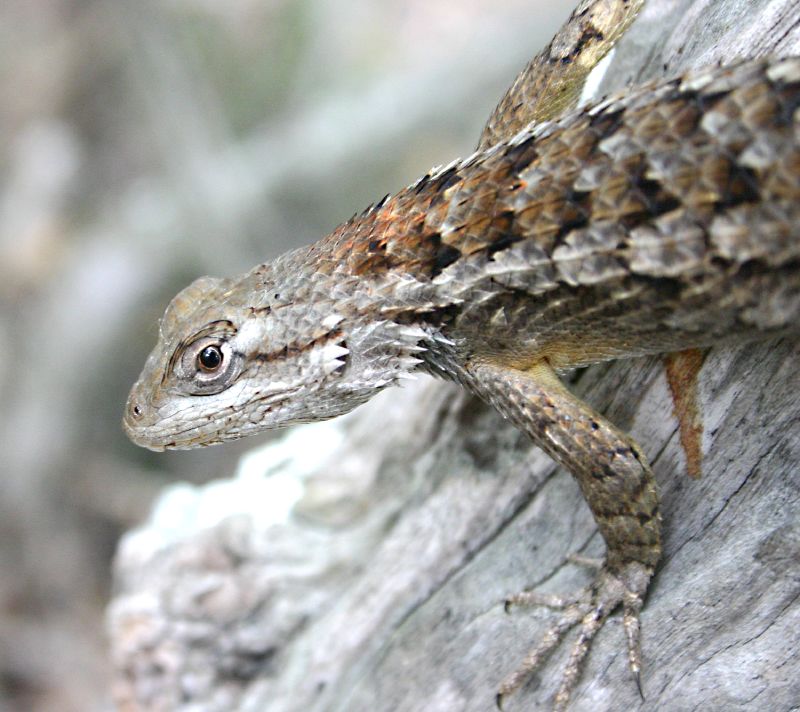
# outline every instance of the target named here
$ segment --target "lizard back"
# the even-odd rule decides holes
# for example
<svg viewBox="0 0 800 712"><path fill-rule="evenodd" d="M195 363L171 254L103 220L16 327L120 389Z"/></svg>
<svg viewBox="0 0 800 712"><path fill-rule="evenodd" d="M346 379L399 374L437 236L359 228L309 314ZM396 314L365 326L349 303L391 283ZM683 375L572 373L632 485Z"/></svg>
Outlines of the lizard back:
<svg viewBox="0 0 800 712"><path fill-rule="evenodd" d="M800 104L800 59L747 61L731 67L713 69L645 87L553 121L530 126L509 141L430 174L345 224L302 256L318 273L359 277L366 293L380 293L384 313L404 320L432 322L457 343L467 340L474 346L458 360L476 355L474 344L521 365L532 356L546 355L559 368L615 357L683 348L733 338L756 337L793 328L800 313L800 207L800 147L797 109Z"/></svg>

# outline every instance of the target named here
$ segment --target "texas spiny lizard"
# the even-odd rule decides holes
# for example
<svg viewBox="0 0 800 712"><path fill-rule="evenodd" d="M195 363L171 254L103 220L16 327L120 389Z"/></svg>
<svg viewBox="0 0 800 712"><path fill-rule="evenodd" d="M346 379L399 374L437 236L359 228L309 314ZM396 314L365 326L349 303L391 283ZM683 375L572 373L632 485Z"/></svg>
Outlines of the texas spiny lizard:
<svg viewBox="0 0 800 712"><path fill-rule="evenodd" d="M313 245L289 253L233 279L200 278L174 298L161 321L159 339L131 393L124 428L136 443L153 449L188 448L239 438L268 429L343 414L417 369L455 381L492 404L576 478L607 545L607 557L593 584L568 602L562 618L500 688L500 698L516 689L573 625L581 629L554 705L564 709L594 635L615 608L622 606L631 670L640 671L639 611L661 553L659 502L652 471L637 443L564 388L558 372L603 360L703 347L731 340L763 338L797 330L800 304L800 59L746 61L644 86L575 110L581 82L637 14L643 0L584 1L551 44L520 76L489 121L474 155L429 173L404 190L379 202ZM519 594L511 602L541 602L536 594Z"/></svg>

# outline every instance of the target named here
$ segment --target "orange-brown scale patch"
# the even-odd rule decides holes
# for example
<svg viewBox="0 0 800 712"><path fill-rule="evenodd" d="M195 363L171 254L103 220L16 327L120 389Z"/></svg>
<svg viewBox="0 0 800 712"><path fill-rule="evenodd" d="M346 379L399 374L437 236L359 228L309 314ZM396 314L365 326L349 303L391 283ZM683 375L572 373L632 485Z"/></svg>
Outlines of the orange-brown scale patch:
<svg viewBox="0 0 800 712"><path fill-rule="evenodd" d="M678 422L681 444L687 459L687 474L694 479L700 479L702 472L702 443L703 425L701 409L697 396L697 384L699 373L704 361L706 353L699 349L690 349L668 354L664 357L667 378L673 402L673 411Z"/></svg>

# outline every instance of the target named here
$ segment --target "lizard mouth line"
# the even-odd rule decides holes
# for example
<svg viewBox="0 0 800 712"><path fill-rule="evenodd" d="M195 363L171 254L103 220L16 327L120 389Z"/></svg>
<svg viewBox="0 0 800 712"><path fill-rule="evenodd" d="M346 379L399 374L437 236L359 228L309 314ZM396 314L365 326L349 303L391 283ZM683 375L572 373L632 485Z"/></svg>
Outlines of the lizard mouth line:
<svg viewBox="0 0 800 712"><path fill-rule="evenodd" d="M227 407L214 416L207 416L201 420L197 420L178 430L172 430L165 426L166 418L159 422L143 427L127 415L122 423L128 435L136 444L155 451L163 451L169 449L190 449L199 445L207 445L239 439L255 432L282 427L284 424L258 427L259 421L252 422L253 430L229 431L229 436L212 441L205 440L209 431L218 433L221 423L231 420L242 411L244 405L260 404L266 406L262 413L262 420L272 413L276 407L292 399L300 390L300 386L277 394L269 394L259 398L243 401ZM191 410L191 405L173 414L173 416Z"/></svg>

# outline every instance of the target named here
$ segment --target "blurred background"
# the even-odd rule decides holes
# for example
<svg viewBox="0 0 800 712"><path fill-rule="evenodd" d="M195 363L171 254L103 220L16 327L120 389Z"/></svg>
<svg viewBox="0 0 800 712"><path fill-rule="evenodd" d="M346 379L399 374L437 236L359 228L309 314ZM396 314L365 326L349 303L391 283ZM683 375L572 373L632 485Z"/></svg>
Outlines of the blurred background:
<svg viewBox="0 0 800 712"><path fill-rule="evenodd" d="M112 555L119 535L142 519L159 491L175 480L199 482L232 474L239 454L255 444L253 440L198 452L154 454L129 444L118 426L125 397L155 339L158 318L174 293L200 274L233 275L288 249L320 238L353 213L409 183L432 166L470 153L492 108L519 69L548 40L573 7L573 0L239 0L4 0L0 5L0 556L0 711L110 709L103 610L110 593Z"/></svg>

